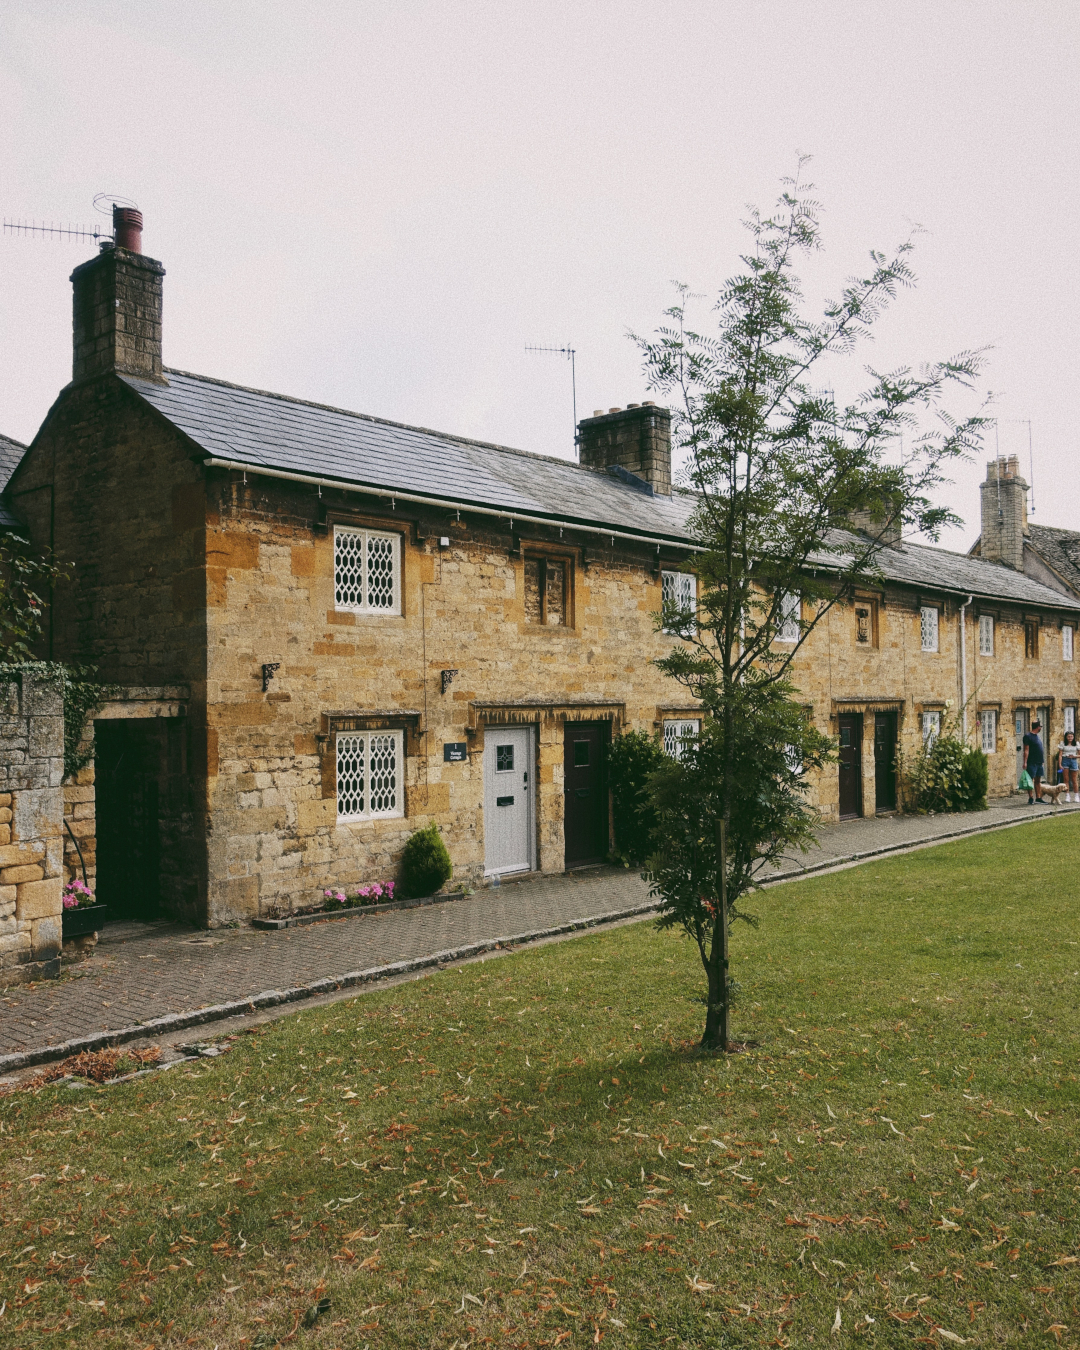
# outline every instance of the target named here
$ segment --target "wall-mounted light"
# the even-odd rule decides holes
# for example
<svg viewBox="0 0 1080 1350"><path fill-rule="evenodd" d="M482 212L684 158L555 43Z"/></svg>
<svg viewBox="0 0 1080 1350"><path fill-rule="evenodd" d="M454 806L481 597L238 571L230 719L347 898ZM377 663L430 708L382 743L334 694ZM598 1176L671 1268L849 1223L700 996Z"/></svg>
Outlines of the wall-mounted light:
<svg viewBox="0 0 1080 1350"><path fill-rule="evenodd" d="M454 679L459 672L457 669L443 669L441 672L441 691L444 695L453 682Z"/></svg>
<svg viewBox="0 0 1080 1350"><path fill-rule="evenodd" d="M267 692L271 682L280 667L280 662L263 663L261 668L262 672L262 692Z"/></svg>

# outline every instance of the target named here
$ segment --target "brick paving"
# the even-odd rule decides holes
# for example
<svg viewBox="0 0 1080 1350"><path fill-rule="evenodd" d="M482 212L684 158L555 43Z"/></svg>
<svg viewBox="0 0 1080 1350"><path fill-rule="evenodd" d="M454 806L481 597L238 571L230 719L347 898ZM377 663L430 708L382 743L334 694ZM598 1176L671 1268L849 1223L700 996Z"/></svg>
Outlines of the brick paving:
<svg viewBox="0 0 1080 1350"><path fill-rule="evenodd" d="M484 941L533 932L646 904L648 889L634 870L603 868L562 876L524 879L453 902L359 918L345 918L287 931L219 930L203 933L172 925L125 924L108 927L93 959L55 981L7 988L0 995L0 1057L42 1049L73 1039L130 1027L164 1016L251 998L265 991L295 989L329 978L419 958ZM776 879L888 850L935 842L957 832L999 827L1066 813L1070 808L1028 808L1014 798L975 816L891 817L853 821L823 831L818 846L777 871Z"/></svg>

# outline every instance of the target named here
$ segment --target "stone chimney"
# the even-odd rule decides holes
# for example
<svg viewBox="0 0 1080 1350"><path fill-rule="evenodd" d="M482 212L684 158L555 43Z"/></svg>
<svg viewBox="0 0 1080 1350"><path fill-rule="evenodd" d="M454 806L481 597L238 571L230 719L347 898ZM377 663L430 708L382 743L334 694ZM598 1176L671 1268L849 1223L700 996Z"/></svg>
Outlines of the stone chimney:
<svg viewBox="0 0 1080 1350"><path fill-rule="evenodd" d="M666 409L646 402L611 409L605 414L601 409L579 423L578 434L580 464L595 469L607 469L618 466L646 482L655 494L671 495L671 413Z"/></svg>
<svg viewBox="0 0 1080 1350"><path fill-rule="evenodd" d="M167 384L162 372L162 279L166 271L160 263L141 254L142 215L137 210L113 206L114 240L103 243L98 256L76 268L71 277L73 288L73 381L80 381L113 371Z"/></svg>
<svg viewBox="0 0 1080 1350"><path fill-rule="evenodd" d="M885 524L887 507L883 506L879 511L869 508L850 512L848 518L851 529L862 534L881 539L882 543L891 546L896 546L901 542L902 522L898 517L887 525Z"/></svg>
<svg viewBox="0 0 1080 1350"><path fill-rule="evenodd" d="M986 560L1001 562L1018 571L1023 571L1023 540L1027 532L1027 499L1028 485L1020 475L1018 456L998 457L988 463L986 480L980 485L981 501L981 527L980 556Z"/></svg>

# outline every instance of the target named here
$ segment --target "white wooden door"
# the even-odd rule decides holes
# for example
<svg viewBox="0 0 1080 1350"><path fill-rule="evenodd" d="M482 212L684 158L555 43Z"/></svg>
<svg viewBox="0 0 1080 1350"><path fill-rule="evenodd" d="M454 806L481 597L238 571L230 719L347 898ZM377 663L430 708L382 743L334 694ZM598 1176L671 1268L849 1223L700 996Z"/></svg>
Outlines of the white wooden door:
<svg viewBox="0 0 1080 1350"><path fill-rule="evenodd" d="M533 727L489 728L485 731L484 766L484 808L485 874L493 875L533 870L535 853L534 831L535 827L533 752Z"/></svg>

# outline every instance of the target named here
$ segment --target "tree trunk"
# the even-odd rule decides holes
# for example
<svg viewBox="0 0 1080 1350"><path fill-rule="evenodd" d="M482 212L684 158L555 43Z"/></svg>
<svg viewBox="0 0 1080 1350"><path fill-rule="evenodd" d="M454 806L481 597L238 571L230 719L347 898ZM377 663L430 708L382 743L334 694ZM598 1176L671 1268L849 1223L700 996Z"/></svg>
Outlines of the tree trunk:
<svg viewBox="0 0 1080 1350"><path fill-rule="evenodd" d="M717 865L719 880L717 902L718 908L707 970L708 988L708 1003L705 1029L702 1040L702 1047L729 1051L729 1001L728 978L729 965L728 942L726 854L726 823L722 818L717 824Z"/></svg>

